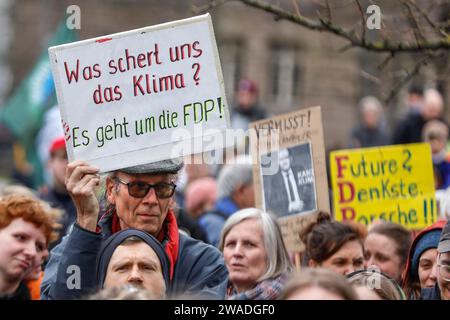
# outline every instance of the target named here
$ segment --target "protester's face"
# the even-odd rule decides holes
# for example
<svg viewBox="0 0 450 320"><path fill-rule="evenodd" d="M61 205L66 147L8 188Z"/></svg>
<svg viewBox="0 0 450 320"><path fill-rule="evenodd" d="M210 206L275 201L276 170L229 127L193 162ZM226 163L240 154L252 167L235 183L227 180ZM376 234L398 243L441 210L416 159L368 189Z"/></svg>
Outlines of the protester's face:
<svg viewBox="0 0 450 320"><path fill-rule="evenodd" d="M423 102L423 96L418 94L416 94L412 93L408 95L408 99L407 102L408 106L412 107L413 108L419 108L422 106Z"/></svg>
<svg viewBox="0 0 450 320"><path fill-rule="evenodd" d="M419 259L418 274L420 282L420 288L430 287L434 287L436 283L437 279L437 270L436 266L437 262L436 260L437 250L436 248L432 248L427 250L421 255Z"/></svg>
<svg viewBox="0 0 450 320"><path fill-rule="evenodd" d="M26 280L36 280L40 277L42 270L43 263L45 262L49 255L49 252L47 247L43 250L37 254L33 262L33 268L29 271L25 277Z"/></svg>
<svg viewBox="0 0 450 320"><path fill-rule="evenodd" d="M241 206L240 207L241 209L246 208L255 207L254 186L252 182L251 184L243 186L240 191L241 197L240 202Z"/></svg>
<svg viewBox="0 0 450 320"><path fill-rule="evenodd" d="M59 186L64 186L66 167L67 169L68 161L67 154L65 149L59 149L54 152L51 156L49 160L49 166L53 176L54 182Z"/></svg>
<svg viewBox="0 0 450 320"><path fill-rule="evenodd" d="M229 272L229 279L239 292L247 290L254 286L259 278L267 271L267 256L263 240L263 234L261 224L257 219L248 219L236 225L230 230L225 239L223 252L226 265Z"/></svg>
<svg viewBox="0 0 450 320"><path fill-rule="evenodd" d="M364 257L362 245L359 241L355 240L353 241L349 241L342 246L338 251L326 260L321 263L320 266L331 270L342 275L346 275L351 273L355 271L364 269Z"/></svg>
<svg viewBox="0 0 450 320"><path fill-rule="evenodd" d="M110 259L104 284L105 289L127 285L132 285L150 291L157 298L164 298L166 289L161 264L157 255L150 246L143 242L129 244L118 246Z"/></svg>
<svg viewBox="0 0 450 320"><path fill-rule="evenodd" d="M257 95L254 93L247 90L242 90L238 91L237 95L239 107L245 110L251 109L256 102Z"/></svg>
<svg viewBox="0 0 450 320"><path fill-rule="evenodd" d="M425 101L424 106L422 112L423 118L426 120L431 120L439 118L442 114L443 110L443 106L442 101L440 98L436 97L430 97Z"/></svg>
<svg viewBox="0 0 450 320"><path fill-rule="evenodd" d="M378 125L380 121L380 116L379 111L375 108L377 107L371 107L364 111L363 116L362 114L362 119L364 123L367 128L376 128Z"/></svg>
<svg viewBox="0 0 450 320"><path fill-rule="evenodd" d="M281 169L281 170L285 171L289 170L291 165L290 162L290 157L288 152L285 148L284 150L279 151L279 165Z"/></svg>
<svg viewBox="0 0 450 320"><path fill-rule="evenodd" d="M41 260L38 257L46 251L46 239L44 233L32 223L26 221L21 218L16 218L8 226L0 230L0 275L9 280L10 281L20 281L34 267L37 260Z"/></svg>
<svg viewBox="0 0 450 320"><path fill-rule="evenodd" d="M287 297L287 300L343 300L345 299L341 296L324 288L316 286L310 286L302 288L295 291Z"/></svg>
<svg viewBox="0 0 450 320"><path fill-rule="evenodd" d="M146 231L156 237L159 234L168 211L171 198L163 199L157 197L152 187L144 198L137 198L129 195L127 186L119 182L108 179L107 185L108 195L108 201L116 206L117 214L119 218L122 229L133 228ZM151 175L147 174L137 175L129 175L119 171L116 176L126 183L134 181L138 181L150 184L156 184L162 182L170 183L170 175L166 174L160 175Z"/></svg>
<svg viewBox="0 0 450 320"><path fill-rule="evenodd" d="M429 141L431 148L432 154L437 154L441 152L441 151L445 149L446 145L445 141L441 141L440 139L433 139Z"/></svg>
<svg viewBox="0 0 450 320"><path fill-rule="evenodd" d="M379 270L398 282L400 281L402 269L401 260L397 253L397 247L395 242L389 238L383 235L375 233L370 233L366 238L364 246L365 248L365 259L366 269L372 266L376 266Z"/></svg>
<svg viewBox="0 0 450 320"><path fill-rule="evenodd" d="M439 270L443 268L444 267L440 267L439 266L438 271L437 279L440 290L442 300L450 300L450 281L445 280L445 279L442 275L444 274L444 270ZM442 253L438 255L438 264L441 265L450 266L450 252L446 252L448 253ZM446 278L450 280L450 277L446 276L449 278Z"/></svg>

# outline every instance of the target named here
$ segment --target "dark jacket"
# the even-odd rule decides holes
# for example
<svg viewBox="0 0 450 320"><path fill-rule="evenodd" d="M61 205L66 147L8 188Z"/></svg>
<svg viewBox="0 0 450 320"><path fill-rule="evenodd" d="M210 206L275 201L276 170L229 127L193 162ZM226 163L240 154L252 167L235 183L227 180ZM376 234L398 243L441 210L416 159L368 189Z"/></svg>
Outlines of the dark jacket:
<svg viewBox="0 0 450 320"><path fill-rule="evenodd" d="M207 235L208 244L209 243L217 247L218 247L220 241L221 235L222 230L228 217L235 213L239 208L233 200L229 197L224 197L217 201L215 209L202 215L199 219L199 224L203 229Z"/></svg>
<svg viewBox="0 0 450 320"><path fill-rule="evenodd" d="M29 290L26 285L25 281L21 281L18 288L17 289L14 293L8 295L4 295L0 294L0 300L31 300L31 298Z"/></svg>
<svg viewBox="0 0 450 320"><path fill-rule="evenodd" d="M409 115L398 124L395 130L393 137L393 144L402 144L413 143L422 141L422 129L426 122L422 117L421 114L414 113L410 113Z"/></svg>
<svg viewBox="0 0 450 320"><path fill-rule="evenodd" d="M51 188L46 192L40 194L40 198L45 201L49 203L52 207L57 208L63 211L63 214L60 221L62 227L59 238L51 244L50 249L51 249L58 244L63 236L68 233L70 226L75 222L76 218L76 209L72 199L68 193L61 193L52 188Z"/></svg>
<svg viewBox="0 0 450 320"><path fill-rule="evenodd" d="M279 170L275 175L269 176L264 176L264 187L266 211L268 211L279 217L282 217L309 211L315 210L316 206L314 186L312 183L307 183L303 185L299 185L296 178L295 179L300 199L304 203L301 211L295 212L289 212L289 200L283 176L282 170ZM295 178L297 177L298 172L305 170L302 166L298 166L297 170L292 169Z"/></svg>
<svg viewBox="0 0 450 320"><path fill-rule="evenodd" d="M389 145L390 141L388 136L385 131L381 127L373 128L374 129L361 126L358 126L352 130L350 140L350 148L360 148L380 146Z"/></svg>
<svg viewBox="0 0 450 320"><path fill-rule="evenodd" d="M112 234L113 215L105 215L99 222L100 233L91 232L75 224L70 233L62 239L61 243L52 250L46 269L41 288L41 299L75 299L84 297L96 290L96 258L103 241ZM177 256L175 264L171 266L173 273L168 293L182 295L200 295L204 297L214 299L221 299L225 297L228 275L222 255L216 248L178 232L178 227L174 221L170 224L166 223L164 228L169 229L162 243L165 248L178 246ZM176 245L169 237L173 232L177 232L179 239ZM167 221L170 215L175 222L174 213L169 211Z"/></svg>

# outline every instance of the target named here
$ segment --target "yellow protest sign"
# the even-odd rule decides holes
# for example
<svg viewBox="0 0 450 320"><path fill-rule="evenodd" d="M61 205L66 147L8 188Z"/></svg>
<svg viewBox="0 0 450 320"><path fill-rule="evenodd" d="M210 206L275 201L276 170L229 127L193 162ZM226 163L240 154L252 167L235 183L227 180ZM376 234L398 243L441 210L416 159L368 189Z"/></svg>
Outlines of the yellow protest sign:
<svg viewBox="0 0 450 320"><path fill-rule="evenodd" d="M409 229L418 229L428 226L437 220L437 213L435 197L434 181L430 145L423 143L371 148L333 151L330 155L330 163L335 219L339 221L353 220L367 225L374 220L379 219L401 224Z"/></svg>

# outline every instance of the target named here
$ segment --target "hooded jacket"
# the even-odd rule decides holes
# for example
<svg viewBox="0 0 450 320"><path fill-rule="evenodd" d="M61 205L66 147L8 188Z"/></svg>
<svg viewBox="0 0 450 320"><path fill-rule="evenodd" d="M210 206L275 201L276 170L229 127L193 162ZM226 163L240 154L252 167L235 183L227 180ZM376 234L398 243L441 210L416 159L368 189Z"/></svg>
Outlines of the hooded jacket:
<svg viewBox="0 0 450 320"><path fill-rule="evenodd" d="M446 224L446 220L438 220L437 222L419 232L414 239L412 243L411 247L409 251L407 263L405 269L402 280L402 286L406 294L408 299L419 299L420 291L416 293L412 292L411 288L413 284L419 281L418 276L418 261L413 262L413 258L417 247L418 242L427 234L431 232L436 230L441 231ZM417 259L421 258L419 256Z"/></svg>
<svg viewBox="0 0 450 320"><path fill-rule="evenodd" d="M62 239L61 243L52 250L49 260L44 271L45 275L41 288L41 299L80 299L95 291L97 282L96 275L96 260L103 241L120 229L118 217L115 213L108 213L102 216L98 224L97 232L92 232L82 228L78 224L74 224L71 232ZM200 295L212 299L224 299L226 290L228 275L222 255L218 249L183 234L179 233L174 213L169 210L161 232L158 238L165 250L170 262L170 284L168 288L168 293L174 295Z"/></svg>

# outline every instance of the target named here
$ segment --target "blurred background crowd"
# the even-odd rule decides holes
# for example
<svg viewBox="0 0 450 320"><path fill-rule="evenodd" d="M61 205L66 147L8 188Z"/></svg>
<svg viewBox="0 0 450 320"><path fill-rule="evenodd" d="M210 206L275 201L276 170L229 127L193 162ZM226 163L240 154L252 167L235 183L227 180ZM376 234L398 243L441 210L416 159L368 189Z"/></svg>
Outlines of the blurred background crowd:
<svg viewBox="0 0 450 320"><path fill-rule="evenodd" d="M449 115L450 83L448 49L443 58L424 66L399 88L399 80L416 63L417 55L400 53L385 69L378 68L387 56L357 48L340 50L346 43L330 34L300 28L286 21L275 21L269 14L238 3L231 3L211 10L231 115L231 127L246 130L250 122L306 107L321 105L327 154L333 150L423 142L430 143L440 221L427 229L412 233L398 225L380 222L368 227L332 221L330 213L323 213L315 224L301 236L306 245L301 264L305 268L303 277L292 278L285 288L277 288L278 282L284 284L285 275L301 265L294 265L291 256L283 256L284 244L276 248L265 248L265 255L275 260L270 276L252 279L261 291L241 291L236 284L227 295L239 299L309 297L355 299L359 297L386 299L418 299L425 288L437 288L439 276L443 283L440 293L447 294L449 267L439 268L437 255L441 232L450 214L450 190ZM0 0L0 143L0 197L22 195L43 200L60 213L44 208L53 217L58 214L59 234L55 237L47 232L45 242L50 247L40 258L45 262L49 252L71 228L76 219L76 209L64 182L68 163L63 132L46 50L49 46L189 17L193 15L190 1L114 1ZM255 207L251 160L248 154L238 155L237 162L223 165L186 164L179 173L175 195L177 223L182 232L220 249L227 263L226 238L241 234L235 230L250 219L261 219L259 211L241 213L243 209ZM74 1L81 9L81 30L67 30L61 13ZM38 267L26 281L33 298L40 298L39 283L33 285L32 281L42 279L42 270ZM382 290L375 292L365 290L373 274L365 269L376 265ZM335 5L335 18L344 21L351 13L348 5ZM438 19L448 19L447 3L437 9ZM353 287L343 278L330 277L330 270L351 280ZM305 5L301 7L306 13L316 10L313 6ZM273 222L261 220L261 226L269 226ZM278 233L271 230L276 243ZM124 295L137 294L132 289ZM268 237L265 228L261 238ZM263 283L270 278L277 279L269 283ZM237 219L229 220L238 211ZM394 96L388 94L398 87Z"/></svg>

